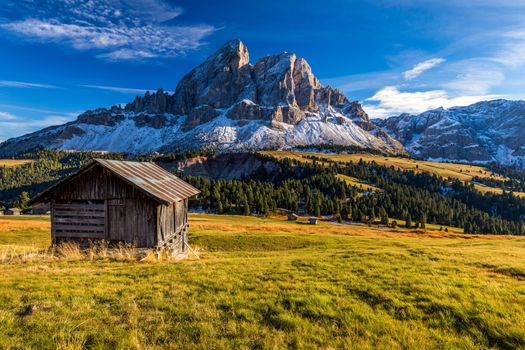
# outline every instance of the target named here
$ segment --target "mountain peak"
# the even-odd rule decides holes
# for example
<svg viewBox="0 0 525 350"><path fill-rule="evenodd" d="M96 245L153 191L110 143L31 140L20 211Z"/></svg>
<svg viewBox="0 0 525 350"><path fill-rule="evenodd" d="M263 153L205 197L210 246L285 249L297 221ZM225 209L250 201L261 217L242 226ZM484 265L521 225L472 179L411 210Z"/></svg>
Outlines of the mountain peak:
<svg viewBox="0 0 525 350"><path fill-rule="evenodd" d="M244 43L239 39L231 39L223 44L221 48L221 49L228 48L235 50L239 50L244 47L245 47Z"/></svg>
<svg viewBox="0 0 525 350"><path fill-rule="evenodd" d="M237 70L246 65L249 64L249 53L247 48L242 41L238 39L234 39L225 43L222 47L209 57L203 65L210 65L227 67L233 70Z"/></svg>
<svg viewBox="0 0 525 350"><path fill-rule="evenodd" d="M200 64L182 78L171 96L162 89L137 98L123 108L99 109L84 113L74 122L47 130L30 139L22 137L4 144L0 149L0 155L40 145L66 149L89 149L145 153L153 151L168 152L176 148L212 147L221 149L240 150L266 148L286 148L300 145L333 144L359 146L384 150L388 152L403 152L403 147L372 124L358 102L351 102L339 90L323 86L315 76L308 62L291 52L285 52L260 58L254 65L250 64L248 50L242 41L235 39L227 42Z"/></svg>

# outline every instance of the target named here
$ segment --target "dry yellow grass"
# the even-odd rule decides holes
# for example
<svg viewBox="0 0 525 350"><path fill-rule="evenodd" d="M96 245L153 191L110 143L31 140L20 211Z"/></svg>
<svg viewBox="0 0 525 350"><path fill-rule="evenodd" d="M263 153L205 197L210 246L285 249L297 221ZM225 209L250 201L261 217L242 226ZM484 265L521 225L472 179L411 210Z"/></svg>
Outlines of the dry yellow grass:
<svg viewBox="0 0 525 350"><path fill-rule="evenodd" d="M363 153L355 154L330 154L310 152L288 151L261 151L262 154L270 155L280 159L289 158L307 162L312 162L305 157L312 156L328 159L337 162L357 162L361 159L366 162L375 162L380 165L387 166L393 166L398 169L405 170L411 170L417 172L427 172L441 176L445 178L449 177L465 181L470 181L473 177L490 178L504 180L505 178L497 175L493 175L491 171L486 168L480 166L451 163L443 163L437 162L416 160L404 158L375 155Z"/></svg>
<svg viewBox="0 0 525 350"><path fill-rule="evenodd" d="M0 261L5 260L6 257L23 254L24 255L30 254L47 248L50 244L50 225L49 218L41 216L28 217L24 216L11 218L0 216Z"/></svg>
<svg viewBox="0 0 525 350"><path fill-rule="evenodd" d="M360 180L356 178L341 174L338 174L337 177L342 180L346 182L348 184L352 186L354 186L364 191L373 192L377 192L382 190L378 188Z"/></svg>
<svg viewBox="0 0 525 350"><path fill-rule="evenodd" d="M464 235L460 229L448 227L449 232L440 231L440 225L427 224L427 230L413 229L405 229L403 220L397 220L399 227L394 229L377 224L369 225L357 223L344 223L340 224L329 221L321 221L316 225L308 225L308 217L300 217L298 221L287 221L286 216L278 215L264 218L250 216L195 214L189 214L190 229L205 234L219 232L224 235L230 235L235 236L248 234L275 235L289 234L302 235L350 236L375 238L454 238L471 239L475 238L492 239L516 239L516 236L486 235ZM120 246L116 249L108 250L107 245L96 245L87 251L80 252L78 246L66 244L50 250L50 230L49 217L38 216L34 217L8 219L0 218L0 262L46 260L87 260L91 261L106 258L119 261L128 260L136 260L151 261L151 257L145 259L142 252L134 255L132 246ZM159 256L152 260L159 261Z"/></svg>
<svg viewBox="0 0 525 350"><path fill-rule="evenodd" d="M342 235L376 237L384 237L397 238L401 237L430 238L457 238L470 239L474 238L493 239L523 239L516 236L492 235L483 235L463 234L461 229L449 227L450 232L439 231L440 225L427 224L427 230L415 229L407 229L400 227L394 229L376 224L369 226L365 224L353 223L346 223L340 224L332 222L319 221L317 225L310 225L307 221L308 217L300 217L298 221L287 221L285 216L274 216L266 218L240 216L230 215L190 214L189 219L191 229L201 232L214 231L219 231L225 233L237 234L256 233L282 233L315 235ZM404 225L403 220L396 220L400 226Z"/></svg>
<svg viewBox="0 0 525 350"><path fill-rule="evenodd" d="M2 232L17 231L21 230L38 229L50 229L50 222L46 221L26 220L22 220L1 218L0 223L0 231Z"/></svg>
<svg viewBox="0 0 525 350"><path fill-rule="evenodd" d="M480 192L482 193L486 193L503 194L503 189L501 188L495 188L478 184L475 184L475 188ZM525 193L523 192L513 192L514 195L521 197L525 197Z"/></svg>
<svg viewBox="0 0 525 350"><path fill-rule="evenodd" d="M356 154L330 154L310 152L290 151L262 151L261 154L272 156L279 159L290 158L311 164L312 160L306 157L313 156L326 159L336 162L358 162L362 160L366 162L374 162L382 166L393 166L397 169L413 171L417 173L425 172L437 175L446 179L450 178L470 182L474 177L485 178L489 178L499 180L507 180L507 178L494 174L488 169L481 166L452 163L443 163L437 162L416 160L404 158L375 155L362 153ZM483 193L489 192L499 194L504 191L500 188L495 188L487 186L475 185L476 189ZM515 195L525 197L525 193L515 191Z"/></svg>
<svg viewBox="0 0 525 350"><path fill-rule="evenodd" d="M0 159L0 167L2 166L9 167L13 167L29 163L33 162L33 160L27 160L9 159Z"/></svg>

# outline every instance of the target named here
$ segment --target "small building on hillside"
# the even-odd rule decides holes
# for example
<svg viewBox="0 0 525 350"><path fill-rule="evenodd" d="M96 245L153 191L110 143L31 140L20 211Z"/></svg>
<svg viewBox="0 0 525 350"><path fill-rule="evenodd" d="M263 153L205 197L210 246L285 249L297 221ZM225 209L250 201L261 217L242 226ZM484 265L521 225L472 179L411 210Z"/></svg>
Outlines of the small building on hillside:
<svg viewBox="0 0 525 350"><path fill-rule="evenodd" d="M21 209L17 208L9 208L4 211L4 215L13 215L17 216L21 214Z"/></svg>
<svg viewBox="0 0 525 350"><path fill-rule="evenodd" d="M314 217L310 217L309 220L309 224L313 225L317 225L318 221L318 218Z"/></svg>
<svg viewBox="0 0 525 350"><path fill-rule="evenodd" d="M50 207L50 203L38 203L34 205L30 211L31 214L36 215L43 215L50 214L51 212Z"/></svg>
<svg viewBox="0 0 525 350"><path fill-rule="evenodd" d="M289 213L288 211L288 221L297 221L298 219L298 215L290 211Z"/></svg>
<svg viewBox="0 0 525 350"><path fill-rule="evenodd" d="M169 247L179 254L187 252L187 243L188 225L187 218L189 198L201 192L197 189L155 164L147 162L136 162L96 159L75 173L57 183L31 200L28 204L50 203L51 217L51 237L54 244L63 241L77 241L82 244L92 240L104 240L110 243L129 243L139 248Z"/></svg>

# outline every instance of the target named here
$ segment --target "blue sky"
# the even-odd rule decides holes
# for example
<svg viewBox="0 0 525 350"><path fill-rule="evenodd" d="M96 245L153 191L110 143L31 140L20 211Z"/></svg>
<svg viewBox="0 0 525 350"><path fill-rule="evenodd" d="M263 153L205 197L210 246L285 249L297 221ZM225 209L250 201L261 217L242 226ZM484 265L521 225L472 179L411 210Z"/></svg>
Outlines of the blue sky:
<svg viewBox="0 0 525 350"><path fill-rule="evenodd" d="M481 100L498 98L525 99L525 0L505 1L473 0L468 1L416 0L235 1L163 0L0 0L0 140L73 119L84 110L131 101L135 95L161 87L172 92L179 79L229 39L239 38L248 46L252 63L265 54L292 51L306 59L322 82L340 88L351 100L360 100L371 117L382 117L407 112L415 113L442 106L466 105Z"/></svg>

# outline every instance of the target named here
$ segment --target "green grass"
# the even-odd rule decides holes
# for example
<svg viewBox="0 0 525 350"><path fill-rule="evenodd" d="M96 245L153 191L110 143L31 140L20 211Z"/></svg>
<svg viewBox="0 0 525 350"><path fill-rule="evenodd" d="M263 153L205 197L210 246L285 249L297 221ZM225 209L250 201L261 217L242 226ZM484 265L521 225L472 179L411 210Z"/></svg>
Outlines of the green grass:
<svg viewBox="0 0 525 350"><path fill-rule="evenodd" d="M69 349L92 348L133 349L197 348L204 349L332 348L407 349L455 348L470 349L497 348L525 348L525 240L516 238L470 237L459 235L418 234L403 230L393 233L375 228L344 226L326 223L312 226L276 218L263 219L234 216L193 215L190 220L191 243L202 259L173 262L147 262L32 260L0 264L0 348ZM18 226L21 236L33 235L35 242L45 242L48 232L35 230L28 232ZM2 244L14 244L18 239L1 231Z"/></svg>

